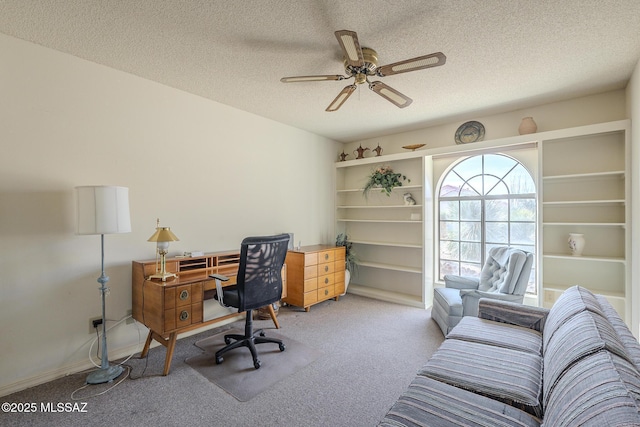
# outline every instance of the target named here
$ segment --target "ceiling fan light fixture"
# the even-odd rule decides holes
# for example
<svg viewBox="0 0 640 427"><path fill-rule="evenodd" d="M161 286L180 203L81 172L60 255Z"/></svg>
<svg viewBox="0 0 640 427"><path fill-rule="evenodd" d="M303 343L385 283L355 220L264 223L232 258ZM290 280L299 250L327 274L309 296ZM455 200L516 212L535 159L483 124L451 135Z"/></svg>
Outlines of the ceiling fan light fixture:
<svg viewBox="0 0 640 427"><path fill-rule="evenodd" d="M447 57L441 52L437 52L378 67L378 56L376 50L365 47L361 47L356 32L348 30L341 30L334 33L342 51L345 75L298 76L281 78L281 82L302 82L313 81L354 79L354 84L345 87L324 111L331 112L338 110L360 84L368 83L370 89L398 107L403 108L408 106L412 103L412 99L379 81L370 82L368 77L382 77L444 65Z"/></svg>

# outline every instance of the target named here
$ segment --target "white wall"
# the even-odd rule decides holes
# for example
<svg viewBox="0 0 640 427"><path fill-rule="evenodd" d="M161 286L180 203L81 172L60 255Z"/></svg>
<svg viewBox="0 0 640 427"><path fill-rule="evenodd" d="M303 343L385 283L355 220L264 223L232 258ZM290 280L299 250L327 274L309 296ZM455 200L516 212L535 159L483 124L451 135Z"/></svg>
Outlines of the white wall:
<svg viewBox="0 0 640 427"><path fill-rule="evenodd" d="M481 122L485 128L485 135L484 140L493 140L518 135L518 128L523 117L532 116L538 127L538 132L562 129L597 123L619 120L627 118L625 107L625 90L619 90L518 110L484 116L479 113L462 120L418 130L362 140L344 146L345 153L350 153L349 160L355 158L353 152L360 144L364 148L374 149L378 144L384 149L383 154L389 154L407 151L401 146L416 144L427 144L423 149L450 146L455 146L454 136L457 129L462 123L472 120ZM375 156L371 151L367 151L364 157L371 157ZM471 149L474 144L468 144Z"/></svg>
<svg viewBox="0 0 640 427"><path fill-rule="evenodd" d="M634 334L637 338L640 337L640 281L637 279L640 278L640 226L636 225L640 223L640 132L635 131L634 123L640 123L640 61L635 68L631 79L627 87L626 95L627 103L627 113L632 122L631 143L631 155L632 181L631 185L632 199L632 276L633 279L632 286L633 291L631 303L632 309L632 325Z"/></svg>
<svg viewBox="0 0 640 427"><path fill-rule="evenodd" d="M0 35L0 266L0 395L88 366L89 319L101 315L97 278L100 274L100 237L75 235L74 187L80 185L122 185L130 188L132 230L130 234L105 236L106 268L111 291L107 301L107 318L120 320L131 307L131 260L154 258L155 247L146 241L154 231L157 217L181 239L169 248L172 254L190 250L214 251L239 248L240 240L247 235L293 232L302 245L333 242L332 175L338 145L333 141L207 100L190 94L17 39ZM134 325L121 324L109 334L109 353L119 355L138 344L138 334Z"/></svg>

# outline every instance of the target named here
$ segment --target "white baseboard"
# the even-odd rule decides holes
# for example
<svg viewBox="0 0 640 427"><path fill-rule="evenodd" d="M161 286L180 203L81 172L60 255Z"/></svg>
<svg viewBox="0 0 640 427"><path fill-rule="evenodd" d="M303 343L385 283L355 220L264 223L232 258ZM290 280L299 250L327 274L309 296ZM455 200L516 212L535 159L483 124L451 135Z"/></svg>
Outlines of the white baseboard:
<svg viewBox="0 0 640 427"><path fill-rule="evenodd" d="M348 288L348 293L389 302L420 308L426 308L425 303L418 297L410 295L387 291L361 285L354 284L350 284Z"/></svg>
<svg viewBox="0 0 640 427"><path fill-rule="evenodd" d="M58 379L63 377L94 368L96 368L90 360L85 359L56 369L41 373L35 375L6 385L0 386L0 396L5 396L14 393ZM112 351L110 346L109 356L110 360L117 360L129 357L130 355L138 353L142 350L147 333L145 328L144 338L141 342L113 350ZM219 327L237 320L241 315L236 318L232 318L210 325L205 326L179 335L178 340L207 330ZM162 345L154 340L151 345L152 348Z"/></svg>
<svg viewBox="0 0 640 427"><path fill-rule="evenodd" d="M52 370L35 375L4 386L0 387L0 396L4 396L55 380L56 379L75 374L96 367L87 359ZM121 348L110 353L110 359L114 360L124 358L130 355L141 351L143 344L136 343L136 344Z"/></svg>

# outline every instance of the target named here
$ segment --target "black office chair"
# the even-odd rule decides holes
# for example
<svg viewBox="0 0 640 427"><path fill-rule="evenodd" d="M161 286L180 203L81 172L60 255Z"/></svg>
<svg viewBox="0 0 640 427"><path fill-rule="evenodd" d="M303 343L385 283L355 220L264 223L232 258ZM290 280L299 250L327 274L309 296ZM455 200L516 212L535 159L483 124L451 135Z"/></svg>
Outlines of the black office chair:
<svg viewBox="0 0 640 427"><path fill-rule="evenodd" d="M228 289L222 288L222 282L229 280L226 276L216 274L209 276L216 280L217 298L221 305L228 307L235 307L240 312L246 312L245 330L244 335L234 334L225 335L224 340L227 345L215 353L216 364L220 364L224 360L222 355L233 349L244 346L248 347L252 355L255 369L259 369L261 365L256 349L255 344L270 343L278 344L280 351L285 351L285 346L281 340L266 337L262 329L253 331L253 310L272 304L281 299L282 289L282 269L287 252L289 237L288 233L274 236L244 238L241 245L240 263L237 275L237 285Z"/></svg>

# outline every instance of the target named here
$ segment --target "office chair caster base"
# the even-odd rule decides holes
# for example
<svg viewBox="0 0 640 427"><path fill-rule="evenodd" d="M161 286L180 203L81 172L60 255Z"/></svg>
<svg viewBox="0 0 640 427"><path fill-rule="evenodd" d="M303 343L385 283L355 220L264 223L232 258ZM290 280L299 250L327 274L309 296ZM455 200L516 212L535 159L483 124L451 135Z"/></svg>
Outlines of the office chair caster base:
<svg viewBox="0 0 640 427"><path fill-rule="evenodd" d="M224 359L224 358L219 356L215 358L215 363L218 365L222 363Z"/></svg>
<svg viewBox="0 0 640 427"><path fill-rule="evenodd" d="M259 360L255 360L254 363L254 367L255 369L259 369L261 366L261 361Z"/></svg>

